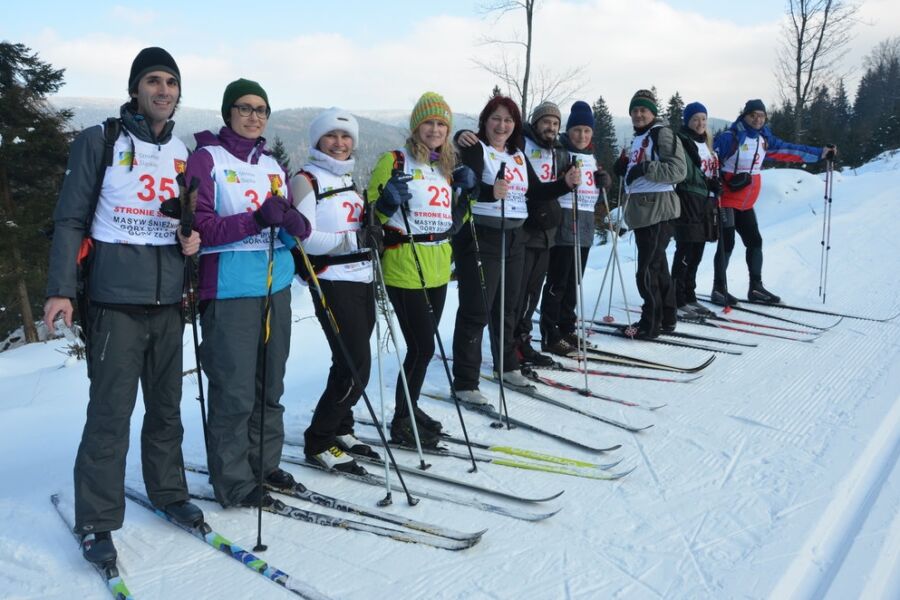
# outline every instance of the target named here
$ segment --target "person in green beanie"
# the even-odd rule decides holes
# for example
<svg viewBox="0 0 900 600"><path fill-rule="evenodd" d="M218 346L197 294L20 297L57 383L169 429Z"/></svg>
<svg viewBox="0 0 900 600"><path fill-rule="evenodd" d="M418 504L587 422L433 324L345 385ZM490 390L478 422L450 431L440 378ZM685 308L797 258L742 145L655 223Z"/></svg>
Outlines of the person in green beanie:
<svg viewBox="0 0 900 600"><path fill-rule="evenodd" d="M215 497L225 507L270 504L272 499L258 483L261 474L268 485L282 489L294 487L293 476L279 468L284 435L281 399L291 331L290 288L295 268L289 249L309 234L309 222L293 207L286 173L266 149L264 135L271 111L266 91L255 81L240 78L225 87L221 111L225 124L217 133L207 131L196 134L197 146L187 163L186 181L199 180L199 187L194 226L203 240L199 265L199 296L203 338L199 355L209 383L208 464ZM260 410L265 410L265 431L259 431ZM264 456L258 455L262 435Z"/></svg>

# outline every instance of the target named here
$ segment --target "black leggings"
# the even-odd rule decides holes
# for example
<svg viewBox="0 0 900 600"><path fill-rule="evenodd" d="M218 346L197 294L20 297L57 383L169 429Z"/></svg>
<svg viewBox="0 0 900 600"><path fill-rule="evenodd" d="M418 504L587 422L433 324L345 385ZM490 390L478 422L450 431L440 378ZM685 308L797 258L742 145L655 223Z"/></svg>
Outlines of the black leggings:
<svg viewBox="0 0 900 600"><path fill-rule="evenodd" d="M637 260L636 281L638 290L643 300L641 320L649 331L658 332L662 324L674 323L676 310L674 288L666 259L666 249L672 235L672 228L668 222L661 222L650 226L633 229L637 250Z"/></svg>
<svg viewBox="0 0 900 600"><path fill-rule="evenodd" d="M435 352L435 338L434 325L428 309L422 289L409 289L387 286L387 292L396 314L402 334L407 346L407 351L403 364L412 403L416 404L425 378L428 366ZM435 314L435 318L439 322L443 310L447 289L446 285L427 289L428 297ZM405 416L409 414L402 382L398 373L395 398L395 418Z"/></svg>
<svg viewBox="0 0 900 600"><path fill-rule="evenodd" d="M762 247L763 243L754 209L747 210L727 209L732 211L734 216L734 227L723 227L722 236L718 244L715 261L715 273L714 288L721 290L727 289L727 268L735 243L735 230L739 234L746 249L746 259L749 275L751 281L761 281L761 272L763 260Z"/></svg>
<svg viewBox="0 0 900 600"><path fill-rule="evenodd" d="M675 286L676 304L680 307L697 300L695 293L696 285L696 274L704 253L706 242L686 242L676 241L676 248L673 259L672 270L672 278Z"/></svg>

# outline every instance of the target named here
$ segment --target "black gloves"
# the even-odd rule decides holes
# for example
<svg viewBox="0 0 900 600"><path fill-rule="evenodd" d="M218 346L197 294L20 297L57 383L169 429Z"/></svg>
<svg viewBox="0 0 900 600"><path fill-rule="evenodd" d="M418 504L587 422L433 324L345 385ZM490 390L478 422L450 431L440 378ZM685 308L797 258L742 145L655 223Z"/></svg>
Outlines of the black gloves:
<svg viewBox="0 0 900 600"><path fill-rule="evenodd" d="M626 185L631 185L633 181L645 175L646 173L646 169L647 161L642 161L631 168L627 173L625 181Z"/></svg>
<svg viewBox="0 0 900 600"><path fill-rule="evenodd" d="M721 183L717 177L710 177L705 180L708 191L712 193L717 196L721 193Z"/></svg>
<svg viewBox="0 0 900 600"><path fill-rule="evenodd" d="M629 161L627 156L623 150L619 157L617 159L613 167L613 171L618 177L622 177L626 175L627 168Z"/></svg>
<svg viewBox="0 0 900 600"><path fill-rule="evenodd" d="M594 172L594 183L598 189L604 189L609 190L612 184L612 180L609 174L600 168Z"/></svg>
<svg viewBox="0 0 900 600"><path fill-rule="evenodd" d="M384 231L380 223L372 223L374 224L365 225L356 231L357 245L358 249L362 250L369 247L373 252L377 252L380 257L384 252Z"/></svg>

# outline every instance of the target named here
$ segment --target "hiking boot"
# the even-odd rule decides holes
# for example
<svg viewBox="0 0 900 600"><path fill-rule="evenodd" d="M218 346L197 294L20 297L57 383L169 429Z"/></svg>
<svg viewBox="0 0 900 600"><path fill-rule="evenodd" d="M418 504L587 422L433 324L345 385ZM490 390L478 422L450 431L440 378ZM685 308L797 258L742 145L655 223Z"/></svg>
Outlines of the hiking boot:
<svg viewBox="0 0 900 600"><path fill-rule="evenodd" d="M710 295L710 301L714 304L721 306L736 306L738 303L738 299L729 293L714 287Z"/></svg>
<svg viewBox="0 0 900 600"><path fill-rule="evenodd" d="M503 372L503 381L505 385L515 388L535 388L534 383L520 372L517 370L512 370ZM499 376L496 371L494 374L495 379L499 380Z"/></svg>
<svg viewBox="0 0 900 600"><path fill-rule="evenodd" d="M750 284L747 297L750 302L756 302L770 304L777 304L781 302L781 298L765 289L763 286L761 281L751 281Z"/></svg>
<svg viewBox="0 0 900 600"><path fill-rule="evenodd" d="M261 507L266 508L273 506L276 502L274 498L262 488L256 485L253 490L244 497L238 504L239 507L250 508L255 508L260 506L260 498L262 497Z"/></svg>
<svg viewBox="0 0 900 600"><path fill-rule="evenodd" d="M370 446L360 441L352 433L336 436L335 440L338 447L348 453L363 456L380 460L381 458Z"/></svg>
<svg viewBox="0 0 900 600"><path fill-rule="evenodd" d="M280 468L276 468L265 477L265 484L271 487L279 490L288 491L298 490L299 491L305 491L306 488L295 480L292 474Z"/></svg>
<svg viewBox="0 0 900 600"><path fill-rule="evenodd" d="M433 418L424 412L419 406L415 405L414 408L414 413L417 425L421 428L427 429L432 433L439 436L442 432L442 426L441 422Z"/></svg>
<svg viewBox="0 0 900 600"><path fill-rule="evenodd" d="M530 343L530 336L524 336L518 340L516 349L521 364L526 365L530 365L540 367L546 367L553 366L554 362L552 358L538 352L533 349Z"/></svg>
<svg viewBox="0 0 900 600"><path fill-rule="evenodd" d="M479 389L472 390L456 390L457 399L461 402L478 406L489 406L490 402L486 397L482 395Z"/></svg>
<svg viewBox="0 0 900 600"><path fill-rule="evenodd" d="M204 521L203 512L198 506L187 500L183 500L168 504L163 509L165 514L182 524L190 526L196 526Z"/></svg>
<svg viewBox="0 0 900 600"><path fill-rule="evenodd" d="M314 454L307 454L306 459L308 463L323 467L327 470L333 470L360 475L364 475L368 473L350 456L336 446L332 446L322 452Z"/></svg>
<svg viewBox="0 0 900 600"><path fill-rule="evenodd" d="M546 344L542 341L542 350L562 357L573 358L577 357L578 353L575 347L564 339L561 338L552 343Z"/></svg>
<svg viewBox="0 0 900 600"><path fill-rule="evenodd" d="M92 532L82 536L81 545L83 557L89 562L100 565L104 565L114 563L117 558L117 552L111 538L111 532Z"/></svg>
<svg viewBox="0 0 900 600"><path fill-rule="evenodd" d="M415 432L413 431L412 422L408 414L401 417L395 417L392 422L390 427L391 441L395 443L410 447L416 447ZM417 430L422 447L435 448L440 439L438 435L424 427L421 426L417 420Z"/></svg>

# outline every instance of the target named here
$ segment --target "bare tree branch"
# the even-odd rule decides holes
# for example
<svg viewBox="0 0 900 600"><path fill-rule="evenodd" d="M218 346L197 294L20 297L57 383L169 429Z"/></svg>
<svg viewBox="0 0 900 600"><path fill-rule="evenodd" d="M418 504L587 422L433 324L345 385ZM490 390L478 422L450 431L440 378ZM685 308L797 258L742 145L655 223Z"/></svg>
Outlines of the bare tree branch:
<svg viewBox="0 0 900 600"><path fill-rule="evenodd" d="M859 5L841 0L788 0L787 14L789 19L783 28L783 36L778 55L776 75L783 102L792 102L793 108L795 138L800 136L804 111L814 91L826 80L834 76L833 70L849 49L848 45L852 37L852 30L858 21Z"/></svg>

